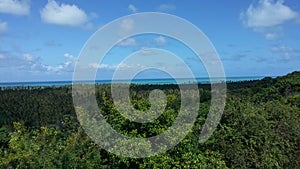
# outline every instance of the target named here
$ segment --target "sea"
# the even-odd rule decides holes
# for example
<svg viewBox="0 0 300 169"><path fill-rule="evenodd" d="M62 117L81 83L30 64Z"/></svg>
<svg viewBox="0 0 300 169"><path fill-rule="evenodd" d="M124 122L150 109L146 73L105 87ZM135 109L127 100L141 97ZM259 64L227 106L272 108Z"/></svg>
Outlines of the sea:
<svg viewBox="0 0 300 169"><path fill-rule="evenodd" d="M208 84L213 83L224 82L224 79L218 78L197 78L193 79L187 78L183 78L175 79L169 78L167 79L144 79L122 80L106 80L84 81L75 81L77 82L69 81L52 81L30 82L0 82L0 87L3 88L25 87L29 86L30 87L36 87L40 86L43 87L51 87L56 86L54 87L66 86L74 84L113 84L111 83L120 84L147 84L151 85L176 84L189 84L193 83L202 84ZM228 82L236 82L247 81L260 80L264 78L263 76L254 76L252 77L227 77L225 81Z"/></svg>

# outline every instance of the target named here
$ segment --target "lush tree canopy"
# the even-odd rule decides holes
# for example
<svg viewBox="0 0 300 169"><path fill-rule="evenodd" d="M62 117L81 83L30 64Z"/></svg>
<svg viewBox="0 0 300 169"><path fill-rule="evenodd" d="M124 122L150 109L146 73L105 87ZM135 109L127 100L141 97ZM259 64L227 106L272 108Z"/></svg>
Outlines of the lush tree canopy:
<svg viewBox="0 0 300 169"><path fill-rule="evenodd" d="M265 78L261 80L228 83L227 100L225 109L220 123L210 139L204 143L199 143L198 138L210 106L210 85L199 84L199 92L201 96L199 114L192 131L177 145L163 154L141 159L120 157L103 150L88 137L78 122L72 100L72 86L54 87L27 87L5 88L0 89L0 168L300 168L300 72L294 72L285 76L274 78ZM110 84L96 85L96 96L99 107L104 116L116 131L132 137L148 137L157 135L167 130L172 124L177 116L181 101L178 85L131 85L130 98L134 108L145 111L151 106L148 98L150 91L154 89L161 89L166 95L166 108L162 115L153 122L144 124L132 122L121 115L114 106L110 90ZM130 107L124 103L123 108L130 113ZM151 152L151 146L148 145Z"/></svg>

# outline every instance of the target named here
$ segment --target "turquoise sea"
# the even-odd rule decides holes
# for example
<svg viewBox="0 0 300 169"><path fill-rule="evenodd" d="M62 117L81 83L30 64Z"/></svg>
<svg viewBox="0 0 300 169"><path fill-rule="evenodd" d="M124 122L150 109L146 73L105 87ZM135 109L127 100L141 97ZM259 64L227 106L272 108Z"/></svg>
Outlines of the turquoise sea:
<svg viewBox="0 0 300 169"><path fill-rule="evenodd" d="M186 84L195 83L204 84L208 84L216 82L221 82L220 78L211 78L213 79L205 78L198 78L194 79L184 78L180 78L182 79L177 79L177 81L174 79L134 79L130 81L131 80L114 80L116 81L108 80L84 81L81 81L73 82L76 83L83 84L103 84L118 83L122 84L126 83L137 84ZM16 87L37 86L43 86L41 87L54 86L58 87L61 86L72 85L74 83L72 82L73 81L46 81L42 82L0 82L0 87L4 88L9 87ZM259 80L265 78L261 76L256 76L254 77L232 77L226 78L226 82L235 82L244 81Z"/></svg>

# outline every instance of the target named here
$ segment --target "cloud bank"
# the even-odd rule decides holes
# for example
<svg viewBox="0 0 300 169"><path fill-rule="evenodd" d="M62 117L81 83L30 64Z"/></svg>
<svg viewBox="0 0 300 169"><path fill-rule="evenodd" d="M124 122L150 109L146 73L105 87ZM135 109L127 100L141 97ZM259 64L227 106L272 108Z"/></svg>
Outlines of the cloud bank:
<svg viewBox="0 0 300 169"><path fill-rule="evenodd" d="M294 11L289 7L285 5L283 0L279 0L275 2L270 0L260 0L257 5L255 5L251 4L246 11L241 13L241 16L245 25L248 27L254 28L261 27L269 27L276 26L282 24L287 21L294 19L297 17L297 12Z"/></svg>
<svg viewBox="0 0 300 169"><path fill-rule="evenodd" d="M295 11L293 10L288 6L284 4L284 0L279 0L275 1L271 0L259 0L257 4L251 4L246 11L241 12L240 14L240 18L245 26L252 29L257 32L262 33L267 40L275 40L280 39L282 35L282 31L281 26L287 22L290 21L297 21L297 19L300 15Z"/></svg>
<svg viewBox="0 0 300 169"><path fill-rule="evenodd" d="M55 24L59 25L76 27L81 26L87 23L88 21L88 17L86 13L75 5L62 4L58 4L55 0L50 0L46 5L40 12L40 15L43 22L51 24Z"/></svg>
<svg viewBox="0 0 300 169"><path fill-rule="evenodd" d="M133 13L136 13L137 12L137 8L133 5L131 3L128 7L128 10Z"/></svg>
<svg viewBox="0 0 300 169"><path fill-rule="evenodd" d="M3 13L18 15L28 15L30 12L30 1L28 0L0 0L0 12Z"/></svg>

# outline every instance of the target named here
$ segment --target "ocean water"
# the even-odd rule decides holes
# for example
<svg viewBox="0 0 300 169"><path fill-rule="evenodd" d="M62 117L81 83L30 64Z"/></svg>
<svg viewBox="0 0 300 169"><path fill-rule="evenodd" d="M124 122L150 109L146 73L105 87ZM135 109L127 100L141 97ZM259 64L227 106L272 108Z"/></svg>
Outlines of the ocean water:
<svg viewBox="0 0 300 169"><path fill-rule="evenodd" d="M80 81L74 82L74 83L78 84L107 84L116 83L125 84L123 83L129 84L127 83L136 84L154 84L152 85L159 84L189 84L194 83L207 84L221 82L223 81L219 78L211 78L213 79L205 78L198 78L194 79L184 78L180 78L182 79L177 79L177 81L174 79L134 79L130 81L131 80L118 80L114 81L108 80L85 81ZM0 81L0 87L4 88L11 87L9 88L18 87L26 87L28 86L33 87L38 86L45 87L49 87L53 86L57 87L61 86L72 85L72 81L48 81L43 82L9 82L1 83ZM225 82L237 82L242 81L259 80L265 78L261 76L256 76L254 77L230 77L226 78Z"/></svg>

